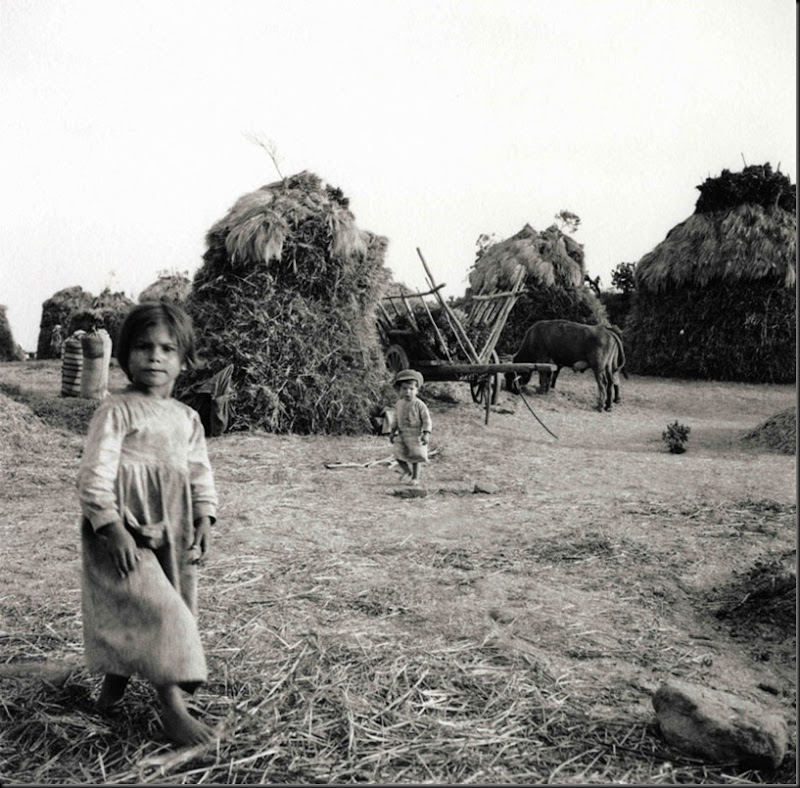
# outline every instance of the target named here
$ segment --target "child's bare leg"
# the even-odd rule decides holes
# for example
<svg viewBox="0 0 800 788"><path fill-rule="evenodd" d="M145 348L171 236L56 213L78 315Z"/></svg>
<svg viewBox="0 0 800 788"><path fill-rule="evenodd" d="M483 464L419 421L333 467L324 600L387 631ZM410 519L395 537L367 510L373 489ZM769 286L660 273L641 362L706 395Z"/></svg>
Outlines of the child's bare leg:
<svg viewBox="0 0 800 788"><path fill-rule="evenodd" d="M165 732L170 739L179 744L197 744L212 741L214 732L209 727L189 714L180 688L175 684L157 686L156 690L162 706L162 720Z"/></svg>
<svg viewBox="0 0 800 788"><path fill-rule="evenodd" d="M416 485L419 481L419 463L411 463L411 483Z"/></svg>
<svg viewBox="0 0 800 788"><path fill-rule="evenodd" d="M411 469L408 463L402 460L397 459L397 463L400 469L401 469L402 475L411 475Z"/></svg>
<svg viewBox="0 0 800 788"><path fill-rule="evenodd" d="M115 706L123 697L130 677L113 674L106 674L102 685L100 694L97 701L97 706L102 710L108 710Z"/></svg>

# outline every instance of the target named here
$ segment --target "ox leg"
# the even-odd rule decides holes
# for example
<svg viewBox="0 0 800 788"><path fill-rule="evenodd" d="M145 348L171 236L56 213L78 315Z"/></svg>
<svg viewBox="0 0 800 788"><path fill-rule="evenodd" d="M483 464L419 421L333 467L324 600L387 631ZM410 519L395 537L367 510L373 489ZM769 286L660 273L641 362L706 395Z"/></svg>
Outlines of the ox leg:
<svg viewBox="0 0 800 788"><path fill-rule="evenodd" d="M606 370L601 368L595 372L598 393L597 410L600 412L611 409L611 380Z"/></svg>

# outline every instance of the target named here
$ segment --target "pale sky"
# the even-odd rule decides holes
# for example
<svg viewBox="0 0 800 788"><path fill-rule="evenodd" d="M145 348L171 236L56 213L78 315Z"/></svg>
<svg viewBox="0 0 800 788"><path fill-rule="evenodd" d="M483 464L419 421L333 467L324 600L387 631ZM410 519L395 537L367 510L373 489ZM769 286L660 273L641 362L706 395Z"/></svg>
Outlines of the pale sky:
<svg viewBox="0 0 800 788"><path fill-rule="evenodd" d="M577 213L583 222L573 237L584 245L588 272L610 288L610 273L619 262L636 262L693 212L698 184L724 170L769 162L796 182L797 110L795 0L242 0L0 0L0 303L5 305L15 340L27 350L35 350L43 300L73 284L97 294L107 285L134 298L164 270L195 271L201 263L206 232L240 196L279 178L267 154L246 136L253 133L274 142L284 176L308 169L347 194L358 226L390 238L387 263L397 279L413 287L425 286L418 245L448 294L463 295L480 233L509 237L527 223L543 231L561 208Z"/></svg>

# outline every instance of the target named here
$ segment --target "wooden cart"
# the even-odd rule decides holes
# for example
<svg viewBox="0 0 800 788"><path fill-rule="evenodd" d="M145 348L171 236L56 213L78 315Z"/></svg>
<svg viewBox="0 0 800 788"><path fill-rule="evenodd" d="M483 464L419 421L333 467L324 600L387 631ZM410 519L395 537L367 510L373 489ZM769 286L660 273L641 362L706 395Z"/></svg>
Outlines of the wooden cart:
<svg viewBox="0 0 800 788"><path fill-rule="evenodd" d="M550 377L556 368L553 364L501 362L495 349L509 315L517 300L525 291L522 286L525 276L524 269L520 268L509 291L484 291L470 297L466 306L466 319L464 323L440 294L444 284L436 284L421 251L417 249L430 289L422 292L385 296L379 304L378 327L384 345L387 368L394 374L408 368L418 370L427 381L464 381L469 383L473 401L485 407L485 424L489 421L490 406L496 402L500 386L499 376L509 371L528 375L538 370L542 389L548 390ZM455 337L456 350L451 349L445 339L443 326L438 325L426 297L435 299L448 326L450 335ZM487 336L479 350L475 348L467 330ZM433 340L427 339L420 324L423 319L432 330L429 335ZM402 315L409 328L396 329L396 319ZM413 304L421 304L422 308L415 311Z"/></svg>

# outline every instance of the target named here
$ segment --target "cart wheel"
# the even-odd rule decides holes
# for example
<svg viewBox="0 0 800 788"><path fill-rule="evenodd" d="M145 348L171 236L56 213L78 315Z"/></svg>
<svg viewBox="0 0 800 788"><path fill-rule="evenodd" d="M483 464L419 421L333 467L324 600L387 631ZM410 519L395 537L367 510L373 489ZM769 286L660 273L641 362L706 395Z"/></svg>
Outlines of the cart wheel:
<svg viewBox="0 0 800 788"><path fill-rule="evenodd" d="M477 404L485 404L485 396L487 377L490 383L490 397L489 404L497 404L500 388L499 373L494 373L489 375L475 375L470 378L470 390L473 402ZM496 352L492 351L490 362L495 364L499 363L499 358Z"/></svg>
<svg viewBox="0 0 800 788"><path fill-rule="evenodd" d="M479 404L483 404L484 394L484 382L481 376L474 375L470 377L469 383L471 396L474 403Z"/></svg>
<svg viewBox="0 0 800 788"><path fill-rule="evenodd" d="M399 345L393 344L387 349L385 358L387 369L394 375L401 371L410 368L410 363L406 351Z"/></svg>

